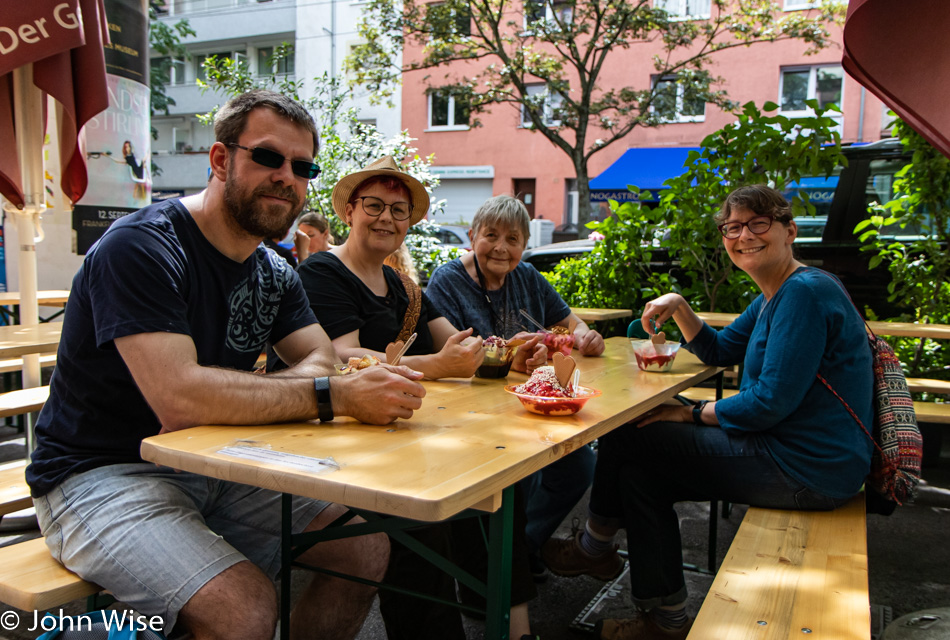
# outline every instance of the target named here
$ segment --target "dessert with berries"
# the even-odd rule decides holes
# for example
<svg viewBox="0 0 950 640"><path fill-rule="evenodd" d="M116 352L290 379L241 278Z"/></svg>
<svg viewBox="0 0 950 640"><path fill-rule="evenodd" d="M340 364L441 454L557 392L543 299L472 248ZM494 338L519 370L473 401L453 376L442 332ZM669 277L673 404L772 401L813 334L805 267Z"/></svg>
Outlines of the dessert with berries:
<svg viewBox="0 0 950 640"><path fill-rule="evenodd" d="M570 356L575 342L575 337L569 328L561 326L555 326L550 328L549 333L543 333L543 344L547 346L550 358L555 353L559 352L566 356Z"/></svg>
<svg viewBox="0 0 950 640"><path fill-rule="evenodd" d="M630 340L639 368L644 371L659 372L666 372L671 371L676 354L681 346L679 342L664 342L660 343L649 340Z"/></svg>
<svg viewBox="0 0 950 640"><path fill-rule="evenodd" d="M553 366L548 365L537 368L532 374L528 381L515 387L515 392L529 395L543 397L570 398L574 396L573 387L570 381L566 386L562 386L555 375L555 371Z"/></svg>

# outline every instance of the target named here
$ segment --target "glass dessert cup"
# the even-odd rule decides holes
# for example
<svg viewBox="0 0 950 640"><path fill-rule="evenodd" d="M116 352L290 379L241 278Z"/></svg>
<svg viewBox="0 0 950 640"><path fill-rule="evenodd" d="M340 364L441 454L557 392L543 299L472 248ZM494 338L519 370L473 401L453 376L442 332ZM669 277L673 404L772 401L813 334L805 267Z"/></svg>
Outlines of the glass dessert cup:
<svg viewBox="0 0 950 640"><path fill-rule="evenodd" d="M486 357L475 373L476 377L483 378L503 378L507 376L512 364L511 360L506 361L500 361L494 358L490 359Z"/></svg>
<svg viewBox="0 0 950 640"><path fill-rule="evenodd" d="M632 339L631 343L639 368L644 371L655 372L669 372L672 368L675 357L681 346L680 342L668 342L660 344L655 344L649 339Z"/></svg>
<svg viewBox="0 0 950 640"><path fill-rule="evenodd" d="M559 351L565 356L570 356L574 345L575 339L574 334L564 333L542 333L542 343L548 348L548 359L552 358L554 353Z"/></svg>
<svg viewBox="0 0 950 640"><path fill-rule="evenodd" d="M541 415L550 416L565 416L577 413L586 403L590 399L601 395L601 391L588 387L578 386L576 397L548 397L531 395L515 391L516 385L506 385L505 390L518 398L524 407L530 412Z"/></svg>

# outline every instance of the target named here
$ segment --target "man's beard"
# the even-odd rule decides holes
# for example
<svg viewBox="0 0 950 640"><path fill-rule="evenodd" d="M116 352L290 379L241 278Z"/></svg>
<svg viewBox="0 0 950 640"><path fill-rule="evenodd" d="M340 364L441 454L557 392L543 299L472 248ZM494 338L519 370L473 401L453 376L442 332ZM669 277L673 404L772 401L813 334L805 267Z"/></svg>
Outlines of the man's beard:
<svg viewBox="0 0 950 640"><path fill-rule="evenodd" d="M253 237L264 238L283 238L288 232L303 206L296 192L290 187L283 188L277 185L267 185L258 187L248 194L239 187L233 173L229 172L225 182L224 201L226 209L238 226ZM285 213L282 205L265 205L259 201L258 196L270 195L286 199L291 203L290 210Z"/></svg>

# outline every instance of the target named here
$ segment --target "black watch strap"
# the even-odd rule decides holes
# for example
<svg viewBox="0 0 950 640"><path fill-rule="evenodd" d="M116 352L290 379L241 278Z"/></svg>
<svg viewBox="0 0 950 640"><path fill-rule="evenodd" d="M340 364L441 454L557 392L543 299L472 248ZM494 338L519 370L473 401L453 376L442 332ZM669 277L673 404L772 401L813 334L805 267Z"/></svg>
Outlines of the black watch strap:
<svg viewBox="0 0 950 640"><path fill-rule="evenodd" d="M318 417L321 422L328 422L334 420L334 415L332 405L329 379L328 375L323 377L314 378L314 387L317 401Z"/></svg>
<svg viewBox="0 0 950 640"><path fill-rule="evenodd" d="M692 413L692 417L695 424L702 426L704 425L701 415L703 409L709 401L707 400L702 400L693 406Z"/></svg>

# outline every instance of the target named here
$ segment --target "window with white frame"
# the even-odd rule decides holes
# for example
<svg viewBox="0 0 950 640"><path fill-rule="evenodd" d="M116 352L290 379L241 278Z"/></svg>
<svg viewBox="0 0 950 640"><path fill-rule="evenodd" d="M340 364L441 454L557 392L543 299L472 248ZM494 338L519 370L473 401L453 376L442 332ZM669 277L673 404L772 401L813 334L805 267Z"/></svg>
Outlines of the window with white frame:
<svg viewBox="0 0 950 640"><path fill-rule="evenodd" d="M841 106L843 101L844 73L840 65L784 68L781 72L780 95L780 113L787 116L805 115L811 112L805 100L816 100L821 108L833 104ZM835 120L840 131L843 120L842 113L829 112L828 116Z"/></svg>
<svg viewBox="0 0 950 640"><path fill-rule="evenodd" d="M833 103L841 106L844 82L844 73L841 66L821 66L788 68L782 69L780 93L780 108L783 113L803 113L808 111L805 101L811 99L817 100L818 104L823 107Z"/></svg>
<svg viewBox="0 0 950 640"><path fill-rule="evenodd" d="M433 130L463 130L469 128L470 109L465 100L446 91L440 92L429 93L428 100L428 129Z"/></svg>
<svg viewBox="0 0 950 640"><path fill-rule="evenodd" d="M571 23L573 15L573 8L571 2L564 0L524 0L523 8L524 16L524 30L531 30L531 25L536 22L544 20L551 21L559 21L563 23Z"/></svg>
<svg viewBox="0 0 950 640"><path fill-rule="evenodd" d="M672 17L686 19L708 19L711 15L711 0L654 0L654 8L666 11Z"/></svg>
<svg viewBox="0 0 950 640"><path fill-rule="evenodd" d="M185 61L166 57L160 57L151 59L151 67L155 69L159 69L167 65L168 80L167 85L183 85L186 81L186 65Z"/></svg>
<svg viewBox="0 0 950 640"><path fill-rule="evenodd" d="M539 105L542 109L544 124L549 127L560 125L560 108L563 101L563 96L556 92L551 91L546 85L543 84L527 85L527 96L528 100ZM521 106L521 126L527 128L533 125L525 105Z"/></svg>
<svg viewBox="0 0 950 640"><path fill-rule="evenodd" d="M662 120L666 122L700 122L704 120L705 114L705 101L701 98L689 94L683 85L677 82L677 77L672 75L653 77L655 95L652 110Z"/></svg>
<svg viewBox="0 0 950 640"><path fill-rule="evenodd" d="M246 50L238 51L222 51L199 55L196 58L196 77L201 80L206 80L205 62L212 57L219 61L226 59L230 59L236 62L242 62L246 64L247 60Z"/></svg>
<svg viewBox="0 0 950 640"><path fill-rule="evenodd" d="M278 60L274 60L275 47L257 47L257 75L293 75L295 72L295 57L293 51L288 52L288 54Z"/></svg>

